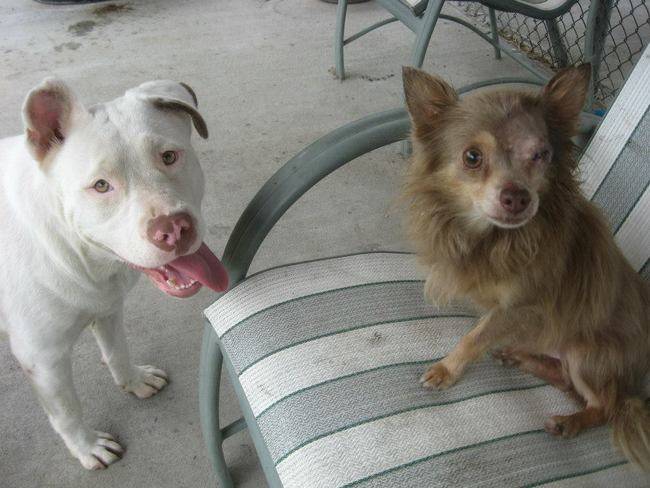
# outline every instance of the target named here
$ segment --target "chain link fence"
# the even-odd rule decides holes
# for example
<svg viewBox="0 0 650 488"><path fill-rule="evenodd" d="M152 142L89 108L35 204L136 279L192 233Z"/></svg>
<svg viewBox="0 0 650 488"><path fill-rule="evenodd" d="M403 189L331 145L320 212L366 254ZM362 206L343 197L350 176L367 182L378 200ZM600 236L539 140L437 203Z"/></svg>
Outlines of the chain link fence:
<svg viewBox="0 0 650 488"><path fill-rule="evenodd" d="M650 8L647 0L613 0L610 21L603 52L599 75L596 80L596 100L606 107L609 106L639 57L643 49L650 41ZM569 60L561 60L553 50L546 23L522 15L503 12L497 12L497 21L499 33L502 37L534 59L553 69L563 66L563 61L572 64L580 62L583 58L587 17L590 0L580 0L565 14L557 19L557 26ZM478 2L451 2L480 23L489 26L489 10Z"/></svg>

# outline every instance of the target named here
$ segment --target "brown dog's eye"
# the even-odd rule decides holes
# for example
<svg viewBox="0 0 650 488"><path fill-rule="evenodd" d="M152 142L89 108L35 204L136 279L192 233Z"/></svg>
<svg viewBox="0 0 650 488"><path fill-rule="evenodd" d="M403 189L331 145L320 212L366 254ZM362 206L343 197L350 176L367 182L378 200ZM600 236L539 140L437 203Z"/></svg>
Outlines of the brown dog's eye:
<svg viewBox="0 0 650 488"><path fill-rule="evenodd" d="M110 183L103 179L98 179L93 186L94 190L98 192L99 193L105 193L111 190L112 188L110 184Z"/></svg>
<svg viewBox="0 0 650 488"><path fill-rule="evenodd" d="M476 169L480 167L482 163L483 159L482 153L477 149L467 149L463 155L463 159L465 166L471 169Z"/></svg>
<svg viewBox="0 0 650 488"><path fill-rule="evenodd" d="M174 151L164 151L162 155L162 160L164 164L168 166L173 164L176 162L177 158L177 153Z"/></svg>

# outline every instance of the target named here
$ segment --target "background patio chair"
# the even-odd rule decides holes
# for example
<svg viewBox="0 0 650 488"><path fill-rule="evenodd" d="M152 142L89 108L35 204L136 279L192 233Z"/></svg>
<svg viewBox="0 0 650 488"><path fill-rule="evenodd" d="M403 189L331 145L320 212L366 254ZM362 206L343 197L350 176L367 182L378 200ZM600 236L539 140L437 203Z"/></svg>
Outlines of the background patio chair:
<svg viewBox="0 0 650 488"><path fill-rule="evenodd" d="M650 486L648 475L635 471L611 445L608 427L593 429L569 441L545 434L542 425L550 413L570 412L576 408L564 393L516 369L505 369L488 359L469 368L462 380L450 390L431 392L420 387L418 379L425 365L445 355L476 319L464 309L434 307L424 302L422 280L412 254L388 252L362 253L280 266L246 277L249 266L266 235L289 207L325 176L362 154L406 138L411 124L404 108L372 115L329 133L290 160L262 187L240 217L223 255L234 286L207 309L200 370L200 410L205 443L222 488L233 486L222 451L223 440L248 427L270 486L290 488L342 487L463 486L470 481L483 481L485 486L624 486L628 488ZM585 193L604 208L618 242L635 269L650 280L650 119L649 108L650 49L646 49L626 84L581 157ZM224 361L244 417L222 429L219 425L219 388ZM594 117L585 115L585 127L594 123Z"/></svg>
<svg viewBox="0 0 650 488"><path fill-rule="evenodd" d="M397 21L401 22L414 32L416 37L409 65L421 67L434 29L439 18L455 22L469 29L494 46L496 59L500 59L502 53L507 55L530 72L536 79L544 81L549 79L549 73L543 70L522 53L499 41L495 10L522 14L545 22L555 57L559 62L560 67L568 65L568 56L555 19L566 13L579 0L473 0L488 7L491 31L488 35L462 18L441 13L445 0L375 0L383 7L391 13L391 17L376 23L345 39L345 24L348 0L338 0L334 53L336 74L341 80L345 79L344 54L344 46L381 26ZM596 80L599 72L604 40L609 22L612 0L592 0L588 11L583 61L592 63L592 80ZM587 102L587 106L592 106L593 94Z"/></svg>

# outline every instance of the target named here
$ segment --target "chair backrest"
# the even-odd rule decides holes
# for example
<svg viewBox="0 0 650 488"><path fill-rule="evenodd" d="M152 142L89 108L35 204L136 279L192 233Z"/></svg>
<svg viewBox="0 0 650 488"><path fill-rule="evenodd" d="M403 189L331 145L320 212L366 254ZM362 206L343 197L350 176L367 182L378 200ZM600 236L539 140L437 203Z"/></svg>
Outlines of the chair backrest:
<svg viewBox="0 0 650 488"><path fill-rule="evenodd" d="M646 47L635 67L608 113L585 150L581 160L582 175L584 180L583 189L586 195L603 208L611 224L617 242L632 265L646 280L650 280L650 103L650 47Z"/></svg>

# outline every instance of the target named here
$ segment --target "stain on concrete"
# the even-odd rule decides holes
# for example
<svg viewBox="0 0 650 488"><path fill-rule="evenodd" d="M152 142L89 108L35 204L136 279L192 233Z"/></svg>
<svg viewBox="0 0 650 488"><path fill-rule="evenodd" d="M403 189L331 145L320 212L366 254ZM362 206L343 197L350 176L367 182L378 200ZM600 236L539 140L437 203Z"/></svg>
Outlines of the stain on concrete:
<svg viewBox="0 0 650 488"><path fill-rule="evenodd" d="M230 226L214 224L214 225L209 226L208 229L209 234L217 236L226 236L229 231L232 230Z"/></svg>
<svg viewBox="0 0 650 488"><path fill-rule="evenodd" d="M77 49L83 45L77 42L68 42L55 46L54 48L56 52L62 52L64 49L75 50Z"/></svg>
<svg viewBox="0 0 650 488"><path fill-rule="evenodd" d="M395 76L394 74L389 74L384 76L378 77L373 77L365 75L360 76L362 79L371 82L380 81L384 81L389 79Z"/></svg>
<svg viewBox="0 0 650 488"><path fill-rule="evenodd" d="M113 3L94 8L91 12L98 20L84 20L71 25L68 28L68 32L80 37L85 36L94 30L97 26L105 26L112 23L116 14L119 14L133 10L133 8L127 4L118 4Z"/></svg>
<svg viewBox="0 0 650 488"><path fill-rule="evenodd" d="M93 31L97 25L96 21L89 20L81 21L71 25L68 27L68 31L77 36L84 36Z"/></svg>
<svg viewBox="0 0 650 488"><path fill-rule="evenodd" d="M123 3L109 3L108 5L104 5L100 7L93 8L93 13L98 16L104 15L108 15L117 13L122 12L127 12L134 9L129 4Z"/></svg>
<svg viewBox="0 0 650 488"><path fill-rule="evenodd" d="M113 23L116 18L123 13L133 10L133 8L125 4L109 4L104 6L95 8L92 12L98 20L98 25L105 26Z"/></svg>
<svg viewBox="0 0 650 488"><path fill-rule="evenodd" d="M118 4L113 3L97 7L91 12L97 16L103 16L112 14L117 13L129 11L133 10L133 8L127 4Z"/></svg>

